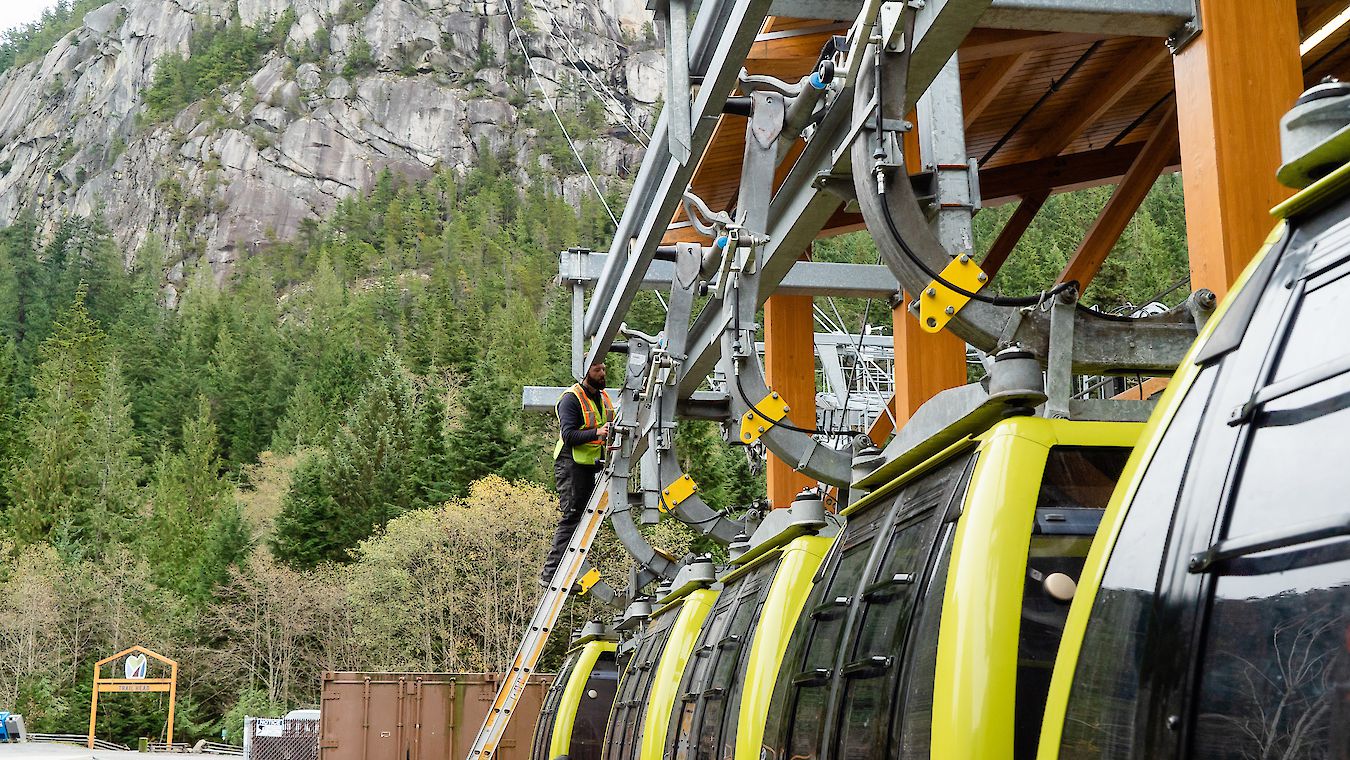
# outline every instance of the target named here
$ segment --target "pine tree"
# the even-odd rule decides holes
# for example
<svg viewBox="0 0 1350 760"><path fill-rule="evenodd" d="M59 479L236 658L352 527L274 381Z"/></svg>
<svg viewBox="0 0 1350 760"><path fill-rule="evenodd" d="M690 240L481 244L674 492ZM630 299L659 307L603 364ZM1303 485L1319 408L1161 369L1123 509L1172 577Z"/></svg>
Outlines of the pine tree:
<svg viewBox="0 0 1350 760"><path fill-rule="evenodd" d="M156 462L150 486L150 528L144 535L143 552L153 564L159 584L200 601L205 600L216 579L223 578L229 565L241 559L248 543L246 535L241 539L237 522L221 512L239 511L233 500L233 485L221 475L222 467L218 452L217 433L207 398L198 397L196 413L184 422L181 453L164 448Z"/></svg>
<svg viewBox="0 0 1350 760"><path fill-rule="evenodd" d="M416 445L413 453L419 502L429 506L442 504L454 496L450 470L451 459L445 429L447 414L446 407L442 397L443 390L438 382L424 381L420 391Z"/></svg>
<svg viewBox="0 0 1350 760"><path fill-rule="evenodd" d="M18 439L21 449L13 460L5 482L10 501L10 525L20 545L48 539L58 527L57 540L78 541L79 526L89 505L81 477L88 455L85 438L91 409L100 391L105 336L87 315L81 292L40 348L41 361L34 381L35 397L26 404L19 423Z"/></svg>
<svg viewBox="0 0 1350 760"><path fill-rule="evenodd" d="M364 392L320 460L308 463L304 472L296 474L277 523L274 547L279 556L295 566L310 566L324 560L350 561L353 548L400 513L424 506L417 453L428 448L419 443L419 406L414 380L392 350L377 361Z"/></svg>
<svg viewBox="0 0 1350 760"><path fill-rule="evenodd" d="M460 424L451 439L452 458L450 467L451 483L457 495L466 494L471 483L487 475L494 474L508 480L520 479L528 473L530 465L526 455L521 450L521 434L514 424L515 410L505 386L484 367L480 367L460 397L463 410Z"/></svg>
<svg viewBox="0 0 1350 760"><path fill-rule="evenodd" d="M105 368L98 397L91 411L83 448L79 477L87 504L84 517L82 535L75 537L81 548L76 554L91 556L99 554L109 545L128 541L136 519L140 516L142 463L138 456L140 445L132 422L130 401L121 378L120 366L114 358Z"/></svg>

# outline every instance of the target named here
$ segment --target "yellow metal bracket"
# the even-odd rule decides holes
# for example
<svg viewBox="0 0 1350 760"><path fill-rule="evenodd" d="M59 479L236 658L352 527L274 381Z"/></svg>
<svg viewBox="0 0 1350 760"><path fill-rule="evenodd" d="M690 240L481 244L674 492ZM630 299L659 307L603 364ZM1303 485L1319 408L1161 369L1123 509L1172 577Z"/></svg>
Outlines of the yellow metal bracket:
<svg viewBox="0 0 1350 760"><path fill-rule="evenodd" d="M930 333L937 333L969 302L969 298L933 280L919 297L919 318L922 329ZM940 279L972 293L980 290L988 283L989 278L968 254L961 254L950 262L942 271Z"/></svg>
<svg viewBox="0 0 1350 760"><path fill-rule="evenodd" d="M696 493L698 489L697 484L687 473L663 488L660 502L662 511L669 513L674 508Z"/></svg>
<svg viewBox="0 0 1350 760"><path fill-rule="evenodd" d="M601 575L599 569L592 568L579 579L576 583L580 586L582 594L588 593L601 579Z"/></svg>
<svg viewBox="0 0 1350 760"><path fill-rule="evenodd" d="M741 418L740 433L740 443L745 444L753 443L765 432L776 423L786 417L789 407L777 392L772 391L757 404L754 409L746 412Z"/></svg>

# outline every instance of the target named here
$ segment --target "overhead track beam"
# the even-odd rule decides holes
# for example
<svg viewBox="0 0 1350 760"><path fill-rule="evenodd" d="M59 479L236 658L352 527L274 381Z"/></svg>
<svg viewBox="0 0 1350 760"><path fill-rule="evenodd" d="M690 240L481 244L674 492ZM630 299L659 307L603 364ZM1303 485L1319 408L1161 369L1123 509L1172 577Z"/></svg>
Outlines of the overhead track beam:
<svg viewBox="0 0 1350 760"><path fill-rule="evenodd" d="M899 290L895 278L885 266L879 265L797 261L783 278L775 292L787 295L805 295L860 298L887 298ZM588 288L593 287L606 263L607 254L563 252L560 271L567 281L581 284ZM640 289L668 291L674 274L674 265L668 261L654 259L640 281Z"/></svg>
<svg viewBox="0 0 1350 760"><path fill-rule="evenodd" d="M605 269L583 323L587 336L593 339L587 355L588 365L604 357L616 335L658 245L707 146L718 116L735 84L737 74L769 10L771 0L709 0L700 7L689 40L689 74L704 77L692 107L692 129L689 159L683 163L670 154L667 135L669 113L663 109L615 236Z"/></svg>
<svg viewBox="0 0 1350 760"><path fill-rule="evenodd" d="M1193 18L1192 0L995 0L979 22L982 27L1026 30L1084 32L1112 35L1167 37Z"/></svg>

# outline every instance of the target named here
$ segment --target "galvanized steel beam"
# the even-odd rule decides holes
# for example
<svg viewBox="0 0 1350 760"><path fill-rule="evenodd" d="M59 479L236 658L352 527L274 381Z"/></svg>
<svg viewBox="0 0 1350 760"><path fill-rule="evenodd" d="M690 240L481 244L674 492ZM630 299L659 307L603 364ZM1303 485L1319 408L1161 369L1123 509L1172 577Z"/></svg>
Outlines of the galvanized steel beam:
<svg viewBox="0 0 1350 760"><path fill-rule="evenodd" d="M893 275L888 268L882 265L796 261L773 292L780 294L885 299L897 292L899 287ZM575 280L573 274L562 274L568 282L580 284L588 288L594 287L606 262L607 254L563 251L560 273L578 272ZM654 260L642 276L640 289L647 290L669 291L674 274L674 264L668 261Z"/></svg>
<svg viewBox="0 0 1350 760"><path fill-rule="evenodd" d="M586 357L587 365L606 355L636 294L668 224L677 209L700 158L706 148L723 107L736 82L736 77L770 8L770 0L710 0L700 8L690 38L690 75L703 77L693 108L689 159L683 164L671 155L667 142L668 114L661 115L610 250L610 256L585 320L585 332L593 340Z"/></svg>

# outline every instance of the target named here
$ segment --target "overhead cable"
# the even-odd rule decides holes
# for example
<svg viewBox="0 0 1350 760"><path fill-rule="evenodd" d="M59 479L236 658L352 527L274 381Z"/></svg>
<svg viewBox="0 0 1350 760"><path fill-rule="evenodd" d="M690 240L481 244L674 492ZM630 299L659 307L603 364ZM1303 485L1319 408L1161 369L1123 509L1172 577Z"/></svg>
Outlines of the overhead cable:
<svg viewBox="0 0 1350 760"><path fill-rule="evenodd" d="M514 33L523 56L539 88L544 99L578 162L615 227L619 226L618 220L610 207L592 173L586 165L578 148L563 123L556 107L556 103L549 101L542 80L534 66L530 57L521 32L517 24L509 2L502 4L506 11Z"/></svg>

